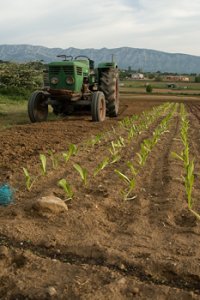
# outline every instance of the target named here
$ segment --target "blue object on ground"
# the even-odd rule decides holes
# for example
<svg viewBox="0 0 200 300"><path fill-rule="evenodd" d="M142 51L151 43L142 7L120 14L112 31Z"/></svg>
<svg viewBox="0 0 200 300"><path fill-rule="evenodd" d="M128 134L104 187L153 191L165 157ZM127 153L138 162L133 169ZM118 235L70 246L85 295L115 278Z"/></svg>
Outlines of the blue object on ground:
<svg viewBox="0 0 200 300"><path fill-rule="evenodd" d="M13 191L8 184L2 184L4 185L0 185L0 205L4 205L4 206L8 205L13 202Z"/></svg>

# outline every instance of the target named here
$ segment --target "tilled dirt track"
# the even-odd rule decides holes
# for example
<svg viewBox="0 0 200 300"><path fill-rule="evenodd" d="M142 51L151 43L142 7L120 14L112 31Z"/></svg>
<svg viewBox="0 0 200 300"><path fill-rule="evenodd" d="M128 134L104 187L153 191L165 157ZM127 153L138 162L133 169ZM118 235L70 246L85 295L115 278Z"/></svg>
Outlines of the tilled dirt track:
<svg viewBox="0 0 200 300"><path fill-rule="evenodd" d="M121 115L116 119L108 120L102 124L92 123L88 117L78 117L38 124L29 124L2 131L0 149L1 157L0 182L9 182L15 189L15 201L13 205L0 208L0 288L0 299L200 299L200 223L188 212L184 187L181 177L184 173L182 164L171 156L172 151L180 153L181 149L180 134L180 116L179 111L174 115L169 127L169 131L165 133L150 154L145 165L138 174L135 192L136 199L129 201L124 201L121 195L123 183L114 171L115 168L125 172L127 160L135 159L141 143L144 139L150 137L164 115L152 123L149 128L136 137L122 152L121 161L107 167L94 178L92 176L95 166L107 156L110 143L115 133L124 137L125 133L116 122L127 116L140 113L162 103L163 100L121 99ZM72 162L77 162L88 169L90 177L87 187L83 186L71 163L54 170L49 166L48 176L38 178L30 192L26 191L21 167L27 167L31 174L37 175L39 158L39 153L46 153L50 148L58 153L65 151L70 143L76 143L80 149L76 157L72 157ZM75 193L73 200L68 204L69 210L64 214L57 216L41 216L31 207L38 197L54 193L62 198L63 194L57 186L58 178L66 177L72 183ZM198 182L200 170L198 159L200 150L200 111L198 102L185 101L189 115L191 156L195 158L195 185L193 193L195 202L195 208L200 211ZM85 147L85 142L99 133L109 131L110 135L94 146Z"/></svg>

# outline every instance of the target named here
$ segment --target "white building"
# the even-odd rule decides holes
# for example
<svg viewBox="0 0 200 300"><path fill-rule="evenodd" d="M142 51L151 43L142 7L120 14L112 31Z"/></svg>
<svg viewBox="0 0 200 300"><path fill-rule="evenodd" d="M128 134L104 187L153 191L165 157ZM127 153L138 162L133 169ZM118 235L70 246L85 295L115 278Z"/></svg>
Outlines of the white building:
<svg viewBox="0 0 200 300"><path fill-rule="evenodd" d="M132 74L132 79L140 80L144 79L144 74L138 73L134 74Z"/></svg>

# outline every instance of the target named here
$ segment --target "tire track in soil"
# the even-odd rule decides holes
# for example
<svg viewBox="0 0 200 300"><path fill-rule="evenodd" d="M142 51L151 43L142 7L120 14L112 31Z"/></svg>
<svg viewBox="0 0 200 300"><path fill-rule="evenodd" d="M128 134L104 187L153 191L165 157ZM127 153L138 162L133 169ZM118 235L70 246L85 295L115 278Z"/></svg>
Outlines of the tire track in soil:
<svg viewBox="0 0 200 300"><path fill-rule="evenodd" d="M54 249L47 248L35 245L31 245L30 243L15 240L11 240L4 235L0 235L0 246L3 245L12 248L24 251L28 250L34 254L44 259L47 258L56 259L63 263L79 266L83 265L101 267L106 268L110 270L120 274L124 276L129 276L138 279L142 282L149 284L150 283L156 285L167 286L172 288L176 288L182 290L192 292L195 294L200 295L200 290L199 279L194 276L188 276L187 280L177 274L174 276L173 280L167 279L169 278L163 279L154 278L152 275L145 272L144 268L136 264L130 264L124 261L119 262L123 264L123 268L120 267L120 264L111 264L106 262L106 257L102 254L99 258L91 257L85 257L66 252L64 253L60 252L60 253L55 252Z"/></svg>

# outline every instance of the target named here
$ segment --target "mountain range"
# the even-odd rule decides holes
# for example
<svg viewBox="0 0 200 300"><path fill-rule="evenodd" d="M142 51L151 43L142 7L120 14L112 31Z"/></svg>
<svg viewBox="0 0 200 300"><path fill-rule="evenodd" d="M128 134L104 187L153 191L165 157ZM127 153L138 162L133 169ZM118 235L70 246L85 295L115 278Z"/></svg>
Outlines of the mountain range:
<svg viewBox="0 0 200 300"><path fill-rule="evenodd" d="M7 61L23 62L36 61L43 61L46 63L58 60L56 56L62 54L71 55L74 57L78 55L85 55L94 60L96 65L100 62L111 61L113 57L118 64L119 68L124 69L130 68L133 70L137 70L149 72L170 72L182 74L185 73L189 74L192 73L200 74L200 56L195 56L186 54L174 53L170 53L154 50L125 47L110 49L105 48L99 49L90 48L86 49L79 49L71 47L66 49L58 48L50 48L42 46L28 45L0 45L0 60Z"/></svg>

